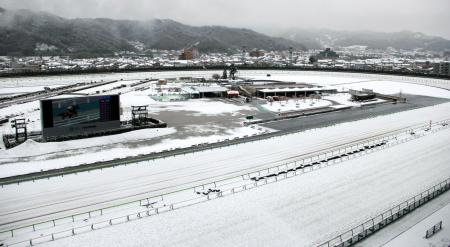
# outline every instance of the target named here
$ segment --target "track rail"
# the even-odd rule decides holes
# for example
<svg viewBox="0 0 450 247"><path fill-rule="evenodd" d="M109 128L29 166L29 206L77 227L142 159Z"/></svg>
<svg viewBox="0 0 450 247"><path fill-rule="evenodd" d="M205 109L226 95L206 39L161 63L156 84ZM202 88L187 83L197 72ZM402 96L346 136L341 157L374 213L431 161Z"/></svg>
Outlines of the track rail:
<svg viewBox="0 0 450 247"><path fill-rule="evenodd" d="M449 127L449 120L434 123L431 129L426 130L426 126L418 126L413 130L417 133L412 135L403 131L392 134L378 135L365 141L355 142L303 156L296 159L287 160L285 164L269 167L262 170L257 168L253 169L248 169L240 176L233 176L212 182L208 181L196 186L172 192L168 194L160 194L115 206L86 212L68 217L58 218L0 232L1 239L8 239L8 246L27 246L42 242L49 241L104 227L174 210L180 208L254 188L307 173L340 162L359 157L364 154L373 152L409 141ZM175 196L181 193L191 195L187 200L184 195L182 200L177 200ZM116 217L121 206L125 216ZM24 241L28 233L34 236ZM9 242L16 237L18 241ZM147 206L147 210L138 209ZM397 138L400 134L403 138ZM260 176L258 180L253 178ZM354 152L362 149L363 151Z"/></svg>

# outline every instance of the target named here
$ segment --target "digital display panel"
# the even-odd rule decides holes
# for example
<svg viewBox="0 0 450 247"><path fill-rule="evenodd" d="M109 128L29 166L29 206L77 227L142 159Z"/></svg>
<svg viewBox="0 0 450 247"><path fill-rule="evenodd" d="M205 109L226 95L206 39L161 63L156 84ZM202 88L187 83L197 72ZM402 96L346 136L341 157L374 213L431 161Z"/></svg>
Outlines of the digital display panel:
<svg viewBox="0 0 450 247"><path fill-rule="evenodd" d="M68 132L77 132L82 133L87 131L92 132L98 130L102 130L111 125L105 124L109 122L118 122L120 125L119 96L117 95L104 95L100 96L73 97L42 100L41 103L41 120L44 133L54 133L59 135L72 134Z"/></svg>

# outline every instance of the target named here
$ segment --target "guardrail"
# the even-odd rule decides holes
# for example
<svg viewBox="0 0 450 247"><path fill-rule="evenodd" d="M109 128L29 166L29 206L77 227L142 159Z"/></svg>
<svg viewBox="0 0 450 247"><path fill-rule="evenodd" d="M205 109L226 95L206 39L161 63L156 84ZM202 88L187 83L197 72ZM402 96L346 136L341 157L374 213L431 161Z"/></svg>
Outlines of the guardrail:
<svg viewBox="0 0 450 247"><path fill-rule="evenodd" d="M98 229L117 224L174 210L213 199L222 197L290 178L338 163L409 141L434 132L450 127L449 120L433 123L431 130L429 125L416 127L416 128L381 136L367 140L340 146L336 148L313 154L305 155L299 158L284 162L279 165L262 169L257 167L243 173L244 175L234 175L224 179L199 185L165 194L152 196L129 202L46 221L33 224L0 232L0 239L13 238L20 234L35 233L39 231L48 231L53 228L65 227L70 229L52 232L48 234L39 234L26 240L12 243L7 246L31 246L35 244L78 234L84 232ZM134 208L133 213L127 213L123 216L107 218L109 214L117 214L119 210L129 211ZM145 206L147 210L135 210ZM88 222L96 219L100 220L96 222ZM334 239L327 242L333 243Z"/></svg>
<svg viewBox="0 0 450 247"><path fill-rule="evenodd" d="M429 201L444 193L450 189L450 178L445 180L422 192L399 204L356 226L321 244L317 247L345 247L350 246L364 239L397 220Z"/></svg>
<svg viewBox="0 0 450 247"><path fill-rule="evenodd" d="M48 179L53 177L88 171L131 164L137 162L154 160L179 155L183 155L191 153L230 146L237 145L248 142L253 142L299 132L299 130L291 130L287 131L282 131L245 136L238 138L230 139L225 139L222 141L211 143L203 143L183 148L178 148L165 150L158 152L153 152L148 154L144 154L136 156L130 156L123 158L107 161L103 161L85 164L83 164L76 166L53 169L49 170L2 178L0 178L0 186L2 187L9 184L17 184L22 182L33 181L41 179ZM320 127L325 127L334 124L331 120L329 123L324 122Z"/></svg>
<svg viewBox="0 0 450 247"><path fill-rule="evenodd" d="M299 132L299 130L292 130L290 131L282 131L259 134L249 136L245 136L213 143L203 143L184 148L177 148L141 155L122 158L114 160L82 164L78 166L61 168L15 176L3 178L0 178L0 186L2 187L5 185L37 180L42 179L46 179L57 176L63 176L69 174L105 168L131 164L142 161L146 161L179 155L183 155L191 153L242 144L243 143L259 141ZM329 125L324 125L323 128Z"/></svg>

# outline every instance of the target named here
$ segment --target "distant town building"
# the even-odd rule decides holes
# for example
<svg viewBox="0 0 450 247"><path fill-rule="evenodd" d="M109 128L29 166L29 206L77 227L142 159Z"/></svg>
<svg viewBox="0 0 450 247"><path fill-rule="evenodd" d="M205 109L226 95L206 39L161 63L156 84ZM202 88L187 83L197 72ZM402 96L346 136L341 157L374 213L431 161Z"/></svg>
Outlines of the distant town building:
<svg viewBox="0 0 450 247"><path fill-rule="evenodd" d="M199 55L199 53L197 49L195 48L190 48L188 49L184 49L180 56L179 55L179 60L192 60L198 57Z"/></svg>
<svg viewBox="0 0 450 247"><path fill-rule="evenodd" d="M265 55L264 51L263 50L255 49L251 51L250 51L249 55L252 57L261 57Z"/></svg>
<svg viewBox="0 0 450 247"><path fill-rule="evenodd" d="M334 51L330 49L332 48L326 48L325 50L320 52L317 56L318 59L335 59L339 58L339 55Z"/></svg>
<svg viewBox="0 0 450 247"><path fill-rule="evenodd" d="M440 75L445 75L449 76L450 74L450 61L443 61L445 62L435 63L433 65L433 74Z"/></svg>
<svg viewBox="0 0 450 247"><path fill-rule="evenodd" d="M40 71L41 69L41 65L39 64L22 64L18 63L13 59L10 66L13 72L19 73L36 72Z"/></svg>

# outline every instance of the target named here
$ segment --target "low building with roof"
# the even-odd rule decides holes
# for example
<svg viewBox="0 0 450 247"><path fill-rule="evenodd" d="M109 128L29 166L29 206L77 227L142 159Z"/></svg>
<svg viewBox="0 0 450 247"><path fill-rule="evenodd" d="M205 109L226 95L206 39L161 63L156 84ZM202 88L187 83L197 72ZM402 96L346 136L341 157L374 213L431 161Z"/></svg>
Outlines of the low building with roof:
<svg viewBox="0 0 450 247"><path fill-rule="evenodd" d="M336 88L328 87L282 87L280 88L269 88L257 89L256 92L257 97L261 97L265 98L268 96L275 96L296 97L302 97L302 96L306 97L313 94L333 93L337 93L337 89Z"/></svg>

